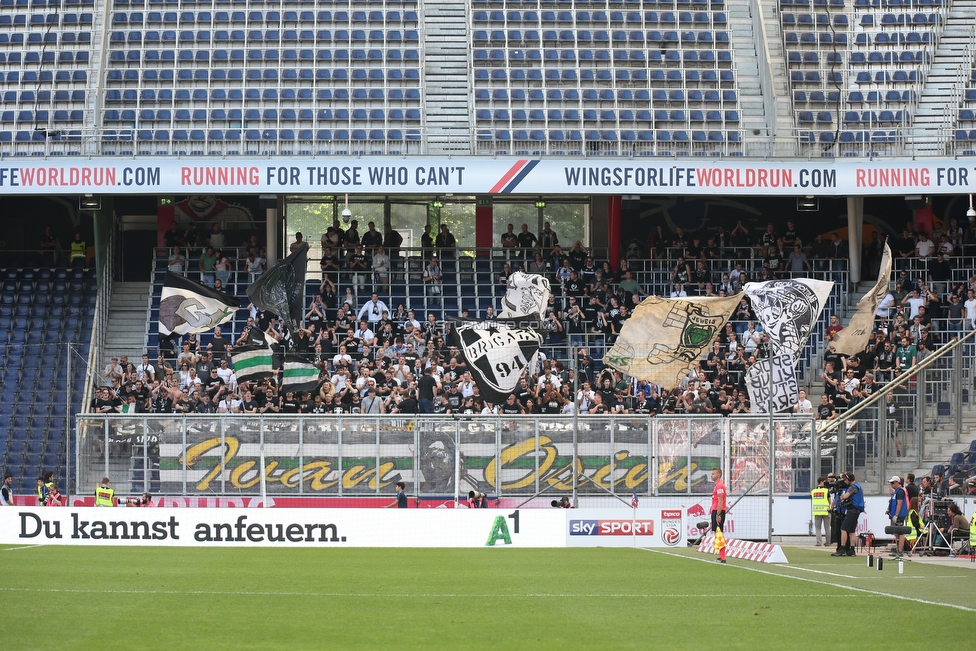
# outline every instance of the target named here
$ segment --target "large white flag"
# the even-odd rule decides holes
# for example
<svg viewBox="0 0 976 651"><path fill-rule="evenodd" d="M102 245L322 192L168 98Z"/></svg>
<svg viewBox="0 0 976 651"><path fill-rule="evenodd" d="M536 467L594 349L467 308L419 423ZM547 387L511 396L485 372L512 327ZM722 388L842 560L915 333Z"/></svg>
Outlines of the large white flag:
<svg viewBox="0 0 976 651"><path fill-rule="evenodd" d="M744 289L759 323L770 342L772 361L767 358L759 361L746 373L746 382L750 400L750 410L755 413L765 413L772 398L773 412L785 410L798 401L798 387L795 375L795 366L800 354L822 313L833 286L833 282L801 278L768 281L759 283L747 283Z"/></svg>
<svg viewBox="0 0 976 651"><path fill-rule="evenodd" d="M682 381L697 364L730 317L741 300L741 294L729 297L694 297L675 299L648 297L637 306L632 315L624 324L614 345L604 357L604 362L630 375L670 389L679 386Z"/></svg>
<svg viewBox="0 0 976 651"><path fill-rule="evenodd" d="M745 380L750 399L750 412L755 413L768 413L768 407L772 399L772 412L777 412L786 410L798 403L798 396L799 388L796 376L794 361L789 355L780 355L771 359L766 358L758 360L746 373Z"/></svg>
<svg viewBox="0 0 976 651"><path fill-rule="evenodd" d="M769 337L773 356L788 354L796 361L821 315L833 286L833 282L800 278L776 280L746 284L744 288L757 319L763 330Z"/></svg>
<svg viewBox="0 0 976 651"><path fill-rule="evenodd" d="M828 345L831 350L837 354L851 356L863 351L868 342L874 323L879 303L888 295L892 264L890 247L885 242L877 283L871 291L864 295L857 305L856 311L847 326L835 334L832 341Z"/></svg>

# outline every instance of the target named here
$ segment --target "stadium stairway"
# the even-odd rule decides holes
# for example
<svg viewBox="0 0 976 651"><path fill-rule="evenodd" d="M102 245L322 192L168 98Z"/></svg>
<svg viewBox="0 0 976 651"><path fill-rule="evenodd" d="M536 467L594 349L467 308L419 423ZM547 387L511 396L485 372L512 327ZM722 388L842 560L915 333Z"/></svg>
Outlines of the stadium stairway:
<svg viewBox="0 0 976 651"><path fill-rule="evenodd" d="M149 288L146 282L115 282L112 286L112 293L109 309L109 328L107 329L104 348L97 366L99 373L113 356L127 355L130 361L137 364L141 355L146 349L146 334L149 297Z"/></svg>
<svg viewBox="0 0 976 651"><path fill-rule="evenodd" d="M425 60L425 117L428 136L427 141L427 153L433 155L471 155L471 109L469 105L470 87L468 36L467 30L459 26L467 24L467 2L463 0L434 0L423 3L425 29L424 34Z"/></svg>
<svg viewBox="0 0 976 651"><path fill-rule="evenodd" d="M745 134L757 133L765 135L769 135L771 121L766 118L758 61L757 43L751 13L754 7L760 7L759 2L736 2L727 4L732 42L735 52L738 83L740 89L741 127ZM774 32L772 36L768 33L764 34L772 64L773 82L777 97L787 98L789 93L786 81L786 68L780 36ZM777 124L788 124L792 122L788 102L776 102ZM746 150L747 154L756 153Z"/></svg>
<svg viewBox="0 0 976 651"><path fill-rule="evenodd" d="M922 91L913 122L920 129L915 139L915 151L917 155L927 155L940 156L952 153L945 148L952 145L945 135L955 127L960 99L968 79L971 59L969 49L973 26L973 18L976 13L976 0L954 0Z"/></svg>

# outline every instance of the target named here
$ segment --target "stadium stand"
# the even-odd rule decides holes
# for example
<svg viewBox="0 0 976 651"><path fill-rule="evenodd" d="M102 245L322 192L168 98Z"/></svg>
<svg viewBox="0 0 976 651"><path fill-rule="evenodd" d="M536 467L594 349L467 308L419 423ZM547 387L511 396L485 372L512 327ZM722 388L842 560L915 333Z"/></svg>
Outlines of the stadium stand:
<svg viewBox="0 0 976 651"><path fill-rule="evenodd" d="M106 9L90 0L61 3L11 0L0 6L0 155L240 155L415 154L427 152L429 118L447 118L449 106L427 102L432 67L441 65L439 49L427 66L428 20L443 8L426 10L413 0L380 0L357 6L335 1L192 0L113 0ZM466 8L466 23L454 30L467 49L467 79L454 81L455 100L466 114L467 151L484 154L629 156L744 155L746 138L737 49L754 44L737 42L725 0L555 2L548 0L476 0ZM971 151L971 86L952 94L950 103L963 107L958 120L915 122L925 83L947 25L954 20L948 0L780 0L775 6L755 5L779 25L794 119L771 136L789 136L797 155L888 155L902 152L914 126L944 130L961 154Z"/></svg>
<svg viewBox="0 0 976 651"><path fill-rule="evenodd" d="M419 255L393 256L388 283L370 274L365 283L357 283L343 258L338 271L327 273L336 290L325 297L321 308L332 334L322 339L322 356L331 361L346 338L345 328L356 329L355 315L375 291L391 311L390 320L396 334L404 335L403 327L411 311L424 333L428 332L427 320L435 324L429 328L447 339L453 319L459 316L482 317L499 308L506 274L519 269L540 270L550 279L554 297L547 320L548 337L543 347L544 361L559 362L564 371L571 367L572 345L583 346L593 360L593 382L602 371L602 358L640 296L629 294L618 286L627 269L646 293L667 296L672 290L676 274L684 271L685 249L667 248L661 258L632 260L613 271L608 263L576 249L567 255L557 251L543 259L541 250L525 253L517 249L494 249L489 255L473 256L462 250L456 255L442 255L438 262L443 278L440 291L434 295L422 280L429 259ZM731 248L715 258L702 259L705 275L697 275L689 266L685 286L690 295L719 295L723 281L729 289L740 285L727 279L741 270L743 281L789 276L784 265L770 272L772 254L760 253L758 240L755 249L745 249L740 259ZM171 249L156 249L146 350L154 359L161 343L156 335L160 298ZM838 313L849 289L846 261L837 261L833 270L826 259L816 259L814 270L799 275L837 280L824 312L828 315ZM232 295L242 296L252 278L239 263L245 253L243 249L230 252L238 261L223 287ZM802 354L801 374L816 366L815 354L825 337L826 319L818 324ZM223 328L223 338L233 343L241 337L253 312L243 310ZM743 376L748 360L745 355L728 369L735 385L744 391ZM567 271L560 271L560 259L575 268L589 296L576 292ZM741 338L748 329L749 308L735 314L731 330ZM191 279L202 280L195 263L203 251L197 247L185 252ZM306 303L311 306L323 288L317 280L306 282ZM575 321L570 307L578 298L585 312L585 320ZM428 352L443 356L443 364L449 363L448 345L442 342ZM210 334L192 342L193 350L205 350L210 341ZM346 301L351 307L351 317L337 319L336 311ZM426 351L432 337L426 336L416 349ZM621 402L622 408L631 409L630 398ZM327 375L333 374L336 369L329 361ZM596 296L597 303L585 304L590 296ZM751 352L758 339L745 348ZM543 374L544 362L535 375ZM173 354L181 351L178 341Z"/></svg>
<svg viewBox="0 0 976 651"><path fill-rule="evenodd" d="M0 457L7 472L12 472L16 479L15 490L30 493L41 468L62 472L56 479L60 486L65 486L63 474L69 449L64 446L68 414L68 343L72 344L71 374L72 410L79 408L87 372L85 361L88 357L96 293L94 275L87 270L56 268L8 268L1 271L2 285L0 292L0 347L4 353L0 358Z"/></svg>

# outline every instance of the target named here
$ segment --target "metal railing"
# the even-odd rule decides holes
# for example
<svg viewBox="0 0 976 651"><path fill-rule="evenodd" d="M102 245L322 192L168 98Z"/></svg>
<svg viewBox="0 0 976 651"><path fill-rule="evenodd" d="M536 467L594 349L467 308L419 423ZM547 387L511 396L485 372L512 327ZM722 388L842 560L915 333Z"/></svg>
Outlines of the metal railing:
<svg viewBox="0 0 976 651"><path fill-rule="evenodd" d="M776 89L770 65L771 59L766 33L766 23L760 0L749 0L749 9L757 54L760 88L762 96L766 127L770 138L778 133L777 128L777 102Z"/></svg>

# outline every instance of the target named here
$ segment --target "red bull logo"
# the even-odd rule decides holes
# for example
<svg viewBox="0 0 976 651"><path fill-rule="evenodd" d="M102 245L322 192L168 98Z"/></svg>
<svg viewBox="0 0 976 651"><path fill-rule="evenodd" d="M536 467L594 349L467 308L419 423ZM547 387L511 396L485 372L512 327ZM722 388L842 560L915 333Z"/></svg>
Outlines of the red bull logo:
<svg viewBox="0 0 976 651"><path fill-rule="evenodd" d="M700 503L692 506L687 509L687 515L689 519L696 518L703 518L709 515L708 514Z"/></svg>

